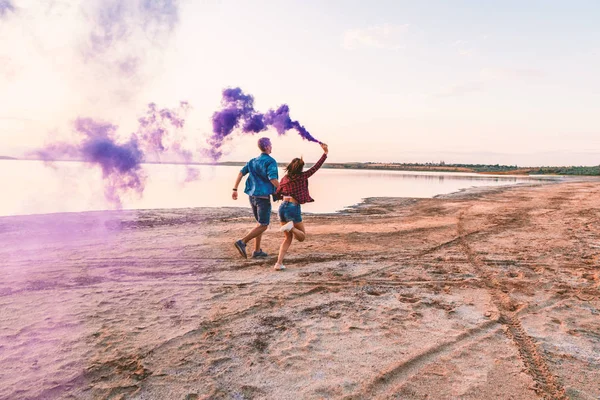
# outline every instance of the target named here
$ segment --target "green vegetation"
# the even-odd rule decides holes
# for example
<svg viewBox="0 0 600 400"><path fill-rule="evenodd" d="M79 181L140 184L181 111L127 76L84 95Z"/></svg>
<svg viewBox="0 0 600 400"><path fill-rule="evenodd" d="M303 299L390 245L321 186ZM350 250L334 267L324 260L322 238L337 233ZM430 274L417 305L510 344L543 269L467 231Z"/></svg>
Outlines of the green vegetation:
<svg viewBox="0 0 600 400"><path fill-rule="evenodd" d="M531 168L528 174L546 174L569 175L600 175L600 166L572 166L568 167L549 167Z"/></svg>
<svg viewBox="0 0 600 400"><path fill-rule="evenodd" d="M369 162L367 163L345 163L341 164L329 163L324 166L330 168L363 169L398 170L437 171L466 172L504 172L518 170L518 166L495 165L473 164L447 164L443 162L437 163L379 163Z"/></svg>

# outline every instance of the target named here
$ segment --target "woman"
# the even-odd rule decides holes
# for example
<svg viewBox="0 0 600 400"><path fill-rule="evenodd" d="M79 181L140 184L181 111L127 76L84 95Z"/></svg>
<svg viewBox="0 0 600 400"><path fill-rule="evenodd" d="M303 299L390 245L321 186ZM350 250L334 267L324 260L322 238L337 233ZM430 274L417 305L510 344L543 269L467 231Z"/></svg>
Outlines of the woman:
<svg viewBox="0 0 600 400"><path fill-rule="evenodd" d="M324 153L317 163L307 171L303 173L304 161L300 158L295 158L286 168L287 175L283 177L275 194L276 198L283 198L283 202L279 208L279 216L282 226L280 231L285 233L285 238L280 247L278 259L273 269L280 271L285 270L283 263L284 257L291 244L294 237L300 242L304 241L306 237L304 223L302 222L301 209L301 204L314 201L310 196L308 189L308 178L314 174L323 164L327 157L328 151L328 145L320 143Z"/></svg>

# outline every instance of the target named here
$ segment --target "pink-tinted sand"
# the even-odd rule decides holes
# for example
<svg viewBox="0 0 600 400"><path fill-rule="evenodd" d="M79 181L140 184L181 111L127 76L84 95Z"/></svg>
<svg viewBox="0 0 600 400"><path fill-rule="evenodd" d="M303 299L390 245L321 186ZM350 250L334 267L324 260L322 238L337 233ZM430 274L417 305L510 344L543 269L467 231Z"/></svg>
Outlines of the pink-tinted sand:
<svg viewBox="0 0 600 400"><path fill-rule="evenodd" d="M242 260L231 244L253 225L248 209L199 209L69 214L0 218L0 399L87 399L108 398L155 399L368 399L522 399L555 398L594 399L600 397L600 184L594 181L491 190L436 199L373 199L343 215L306 216L308 241L292 244L285 273L272 271L274 260ZM282 236L274 226L265 234L263 249L274 256Z"/></svg>

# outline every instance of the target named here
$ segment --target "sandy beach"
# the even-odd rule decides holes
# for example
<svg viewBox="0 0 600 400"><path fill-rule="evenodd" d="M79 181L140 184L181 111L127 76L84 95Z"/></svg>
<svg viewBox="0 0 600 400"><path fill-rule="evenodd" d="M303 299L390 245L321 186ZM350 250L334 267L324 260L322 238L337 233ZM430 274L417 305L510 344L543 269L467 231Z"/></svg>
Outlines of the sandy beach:
<svg viewBox="0 0 600 400"><path fill-rule="evenodd" d="M464 192L435 199L403 199L373 198L343 214L306 215L307 242L292 244L285 273L271 270L282 235L273 225L264 236L263 249L271 255L266 260L242 260L231 244L254 225L249 208L125 211L9 217L0 218L0 366L0 399L541 399L599 399L600 390L600 181L581 181Z"/></svg>

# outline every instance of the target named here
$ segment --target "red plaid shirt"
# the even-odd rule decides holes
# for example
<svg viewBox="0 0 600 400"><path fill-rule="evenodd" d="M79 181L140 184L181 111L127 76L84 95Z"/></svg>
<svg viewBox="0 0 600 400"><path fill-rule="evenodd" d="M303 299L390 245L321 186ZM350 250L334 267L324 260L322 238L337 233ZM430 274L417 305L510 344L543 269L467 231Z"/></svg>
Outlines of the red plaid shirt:
<svg viewBox="0 0 600 400"><path fill-rule="evenodd" d="M278 188L276 189L275 198L279 200L284 196L292 196L298 203L302 204L315 201L310 196L308 188L308 178L314 174L323 164L327 158L327 154L323 154L319 161L312 166L311 168L292 178L287 175L283 177Z"/></svg>

